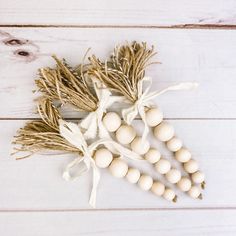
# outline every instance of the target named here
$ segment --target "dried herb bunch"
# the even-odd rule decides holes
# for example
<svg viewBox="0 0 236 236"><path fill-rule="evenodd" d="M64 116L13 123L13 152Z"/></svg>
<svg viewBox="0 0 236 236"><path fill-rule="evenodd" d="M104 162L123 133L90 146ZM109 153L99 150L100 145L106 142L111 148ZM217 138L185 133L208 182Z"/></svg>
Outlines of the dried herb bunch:
<svg viewBox="0 0 236 236"><path fill-rule="evenodd" d="M21 151L29 153L21 158L29 157L35 153L41 151L50 150L54 150L67 152L80 153L80 150L72 145L60 135L59 130L59 119L61 118L58 111L49 99L43 98L39 100L38 107L38 111L42 120L28 122L24 127L18 130L18 133L13 143L20 146L18 148L14 148L16 152L14 153L23 152Z"/></svg>
<svg viewBox="0 0 236 236"><path fill-rule="evenodd" d="M57 64L56 69L48 68L43 68L39 70L39 74L40 78L35 81L36 85L43 94L51 100L59 100L63 104L69 104L75 106L77 109L90 112L96 110L98 101L97 97L92 93L85 79L85 76L87 72L87 66L82 65L78 66L76 71L71 67L67 64L65 60L59 60L54 54L53 58L54 58Z"/></svg>
<svg viewBox="0 0 236 236"><path fill-rule="evenodd" d="M150 60L155 54L153 46L149 49L145 43L140 43L135 42L123 45L114 49L114 52L111 56L109 60L104 63L94 56L89 59L91 64L88 73L93 77L97 78L102 82L109 88L123 95L128 99L133 102L137 101L138 91L138 82L144 78L145 72L146 67L154 63L150 62Z"/></svg>

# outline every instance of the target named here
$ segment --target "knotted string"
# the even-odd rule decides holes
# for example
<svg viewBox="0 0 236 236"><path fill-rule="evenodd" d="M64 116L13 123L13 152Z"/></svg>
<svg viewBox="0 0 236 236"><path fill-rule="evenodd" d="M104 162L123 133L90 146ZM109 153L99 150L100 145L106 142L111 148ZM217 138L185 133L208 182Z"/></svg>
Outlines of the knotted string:
<svg viewBox="0 0 236 236"><path fill-rule="evenodd" d="M188 82L180 83L176 85L170 86L160 91L149 92L151 88L152 84L152 78L150 77L144 77L143 79L138 82L138 98L134 104L128 108L123 109L122 111L122 115L126 123L130 125L137 115L139 114L141 118L144 123L144 131L142 136L142 140L144 141L148 135L149 129L146 118L145 111L145 107L149 108L154 106L152 100L162 94L168 91L189 90L198 87L198 83L192 82ZM143 86L144 82L148 82L147 88L146 88L143 93Z"/></svg>
<svg viewBox="0 0 236 236"><path fill-rule="evenodd" d="M63 137L70 143L76 147L82 152L82 156L77 157L73 161L68 164L63 173L63 178L68 181L76 179L83 174L87 172L92 168L93 174L93 182L90 197L89 203L92 207L96 208L96 201L97 189L100 179L100 172L92 156L94 152L99 145L104 145L108 144L120 152L121 157L126 157L135 160L142 160L142 157L117 143L111 139L107 138L100 139L96 141L89 145L87 144L86 140L79 127L79 126L73 123L64 121L65 120L59 120L59 128L61 136ZM79 170L77 172L73 177L69 171L75 166L77 166ZM82 168L82 164L84 164L85 168Z"/></svg>

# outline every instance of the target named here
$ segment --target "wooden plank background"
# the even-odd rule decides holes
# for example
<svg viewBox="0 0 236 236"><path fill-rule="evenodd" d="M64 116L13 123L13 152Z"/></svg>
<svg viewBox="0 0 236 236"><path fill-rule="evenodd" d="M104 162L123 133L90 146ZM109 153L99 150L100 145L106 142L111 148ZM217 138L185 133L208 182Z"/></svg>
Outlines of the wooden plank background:
<svg viewBox="0 0 236 236"><path fill-rule="evenodd" d="M51 0L50 2L44 1L31 0L22 2L18 1L13 2L9 1L1 2L0 15L0 19L1 23L6 25L10 24L17 25L21 24L28 25L52 25L93 26L109 26L113 27L122 26L162 26L169 27L177 26L181 27L201 25L229 26L235 24L235 12L236 2L233 0L199 0L194 2L186 0L178 0L174 2L162 0L147 0L145 3L141 0L131 0L127 2L126 0L113 1L105 0L100 1L86 0L70 0L70 2L64 0L59 3L55 0Z"/></svg>
<svg viewBox="0 0 236 236"><path fill-rule="evenodd" d="M232 0L167 1L161 0L131 1L70 1L0 1L0 161L0 235L69 235L157 235L236 235L236 177L235 173L236 159L236 53L236 2ZM12 149L11 141L17 129L27 121L36 118L33 101L36 96L32 92L38 68L48 65L54 65L50 55L54 53L69 60L74 65L79 63L87 48L91 47L91 52L103 58L109 55L114 45L126 40L140 40L155 45L158 52L157 58L162 64L150 68L147 73L154 78L153 90L160 89L172 84L184 81L194 81L199 83L200 87L194 91L175 92L166 94L156 99L157 103L165 113L165 118L174 125L178 135L192 151L207 176L207 187L202 201L194 201L176 191L180 195L178 203L172 204L142 191L124 181L113 178L106 170L102 171L102 178L98 193L98 207L95 211L89 207L87 202L91 185L91 173L81 177L78 181L70 183L61 180L62 169L74 156L66 155L56 157L47 155L39 156L23 161L16 161L9 155ZM158 177L151 167L130 162L154 176ZM64 115L68 118L78 118L84 115L64 110ZM137 119L135 126L142 130L142 124ZM163 148L158 142L152 142L156 147ZM168 159L171 155L163 150Z"/></svg>

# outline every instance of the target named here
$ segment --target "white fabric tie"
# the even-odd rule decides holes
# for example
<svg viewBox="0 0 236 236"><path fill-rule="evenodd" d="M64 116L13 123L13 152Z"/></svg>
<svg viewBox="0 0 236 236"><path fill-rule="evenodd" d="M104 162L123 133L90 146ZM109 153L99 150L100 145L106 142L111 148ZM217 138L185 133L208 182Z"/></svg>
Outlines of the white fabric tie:
<svg viewBox="0 0 236 236"><path fill-rule="evenodd" d="M64 121L60 119L59 124L60 135L66 139L70 143L74 146L78 148L82 152L82 156L77 157L73 161L68 164L63 173L63 178L68 181L76 179L83 174L88 171L92 168L93 172L93 183L89 203L92 207L96 208L96 201L97 189L100 179L100 172L98 168L95 163L94 159L92 157L93 153L99 145L103 145L108 144L120 152L121 157L127 157L134 160L142 160L142 157L117 143L113 140L104 138L105 139L100 139L96 141L89 145L87 143L84 136L81 131L78 125L73 123ZM76 175L72 176L70 170L76 165L79 169ZM82 168L83 163L85 166L85 168Z"/></svg>
<svg viewBox="0 0 236 236"><path fill-rule="evenodd" d="M198 83L192 82L188 82L180 83L176 85L170 86L160 91L149 92L151 88L152 84L152 78L150 77L144 77L143 79L138 82L138 98L134 104L128 108L123 109L122 111L122 115L126 123L130 125L137 115L139 114L141 118L144 123L144 131L142 136L142 140L145 140L148 134L149 130L149 128L146 119L145 111L145 107L151 107L154 105L152 101L153 99L162 94L168 91L187 90L193 89L197 87L198 87ZM148 84L147 88L146 88L143 93L143 83L145 82L149 83Z"/></svg>
<svg viewBox="0 0 236 236"><path fill-rule="evenodd" d="M102 121L103 115L106 111L113 103L118 102L124 101L124 100L123 96L112 96L112 95L108 88L104 87L101 83L94 79L93 81L94 87L97 97L99 101L98 103L98 107L94 112L90 112L82 121L79 126L85 130L84 135L85 139L93 139L97 137L97 135L101 138L108 138L110 137L109 133L105 127L104 126Z"/></svg>

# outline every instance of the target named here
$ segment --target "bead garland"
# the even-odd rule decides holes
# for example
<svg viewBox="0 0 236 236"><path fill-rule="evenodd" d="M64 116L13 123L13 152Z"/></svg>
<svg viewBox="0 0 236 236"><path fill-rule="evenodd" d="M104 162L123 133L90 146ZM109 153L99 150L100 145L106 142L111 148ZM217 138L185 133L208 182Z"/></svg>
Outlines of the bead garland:
<svg viewBox="0 0 236 236"><path fill-rule="evenodd" d="M126 178L128 182L133 183L131 184L136 184L144 191L152 191L155 195L160 196L169 201L177 202L177 196L174 191L159 181L154 181L152 177L148 175L144 174L141 173L138 169L130 167L128 165L123 159L119 158L113 158L113 156L111 152L105 148L101 148L97 150L96 151L93 157L98 167L103 168L108 168L110 172L114 177L119 178Z"/></svg>
<svg viewBox="0 0 236 236"><path fill-rule="evenodd" d="M170 161L162 157L160 153L157 149L151 148L149 142L146 140L142 141L142 138L136 135L135 129L130 125L122 124L121 119L117 113L113 112L107 112L103 118L103 122L108 131L113 130L115 133L117 140L122 144L130 144L131 150L135 152L140 155L144 155L145 160L154 165L156 171L161 174L164 175L168 182L175 185L182 191L187 193L191 197L193 196L187 192L191 189L192 185L191 181L186 177L182 176L180 171L172 167ZM167 136L171 139L174 135L174 131L172 127L170 132L168 130L171 126L168 124L162 122L163 116L161 112L157 109L151 109L146 112L149 114L147 120L148 124L153 124L151 125L163 123L162 127L159 129L158 134L161 129L163 133L165 131L169 134L164 137L161 133L162 140L167 140ZM176 150L180 146L181 141L175 138L175 140L170 143L169 146L172 146L172 150ZM117 128L116 130L110 128L109 123L113 127ZM156 119L153 115L157 116ZM191 167L187 168L190 169Z"/></svg>
<svg viewBox="0 0 236 236"><path fill-rule="evenodd" d="M204 176L204 174L200 171L199 170L199 166L196 160L192 159L192 155L188 149L184 147L182 141L178 138L174 136L174 129L172 125L164 121L163 120L163 115L161 111L158 112L159 108L151 108L145 113L158 114L160 114L155 117L149 118L148 117L147 122L149 126L154 128L153 132L154 132L154 136L161 141L166 143L167 148L172 152L174 153L175 157L176 160L182 164L184 169L191 177L192 181L196 184L200 184L203 189L205 185ZM150 124L156 123L152 120L156 120L157 125L154 127ZM192 197L192 192L190 194ZM148 120L150 119L151 121Z"/></svg>

